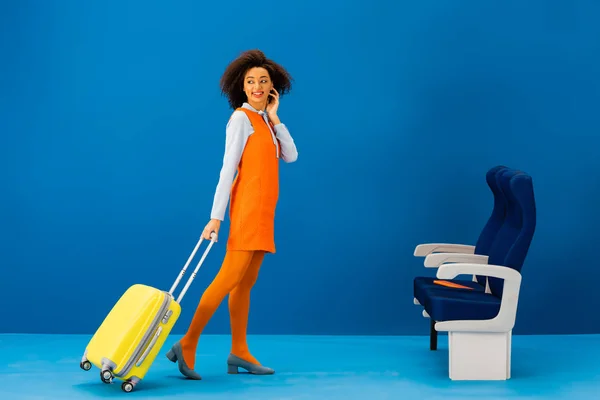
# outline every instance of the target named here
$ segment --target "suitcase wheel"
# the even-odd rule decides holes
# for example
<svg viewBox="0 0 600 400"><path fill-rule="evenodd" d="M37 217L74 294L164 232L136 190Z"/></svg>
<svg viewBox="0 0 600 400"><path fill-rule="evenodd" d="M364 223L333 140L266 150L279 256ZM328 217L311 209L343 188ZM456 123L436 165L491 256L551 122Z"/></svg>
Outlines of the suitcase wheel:
<svg viewBox="0 0 600 400"><path fill-rule="evenodd" d="M89 371L93 365L88 361L87 360L80 363L80 368L86 371Z"/></svg>
<svg viewBox="0 0 600 400"><path fill-rule="evenodd" d="M108 384L112 383L114 377L111 371L109 370L104 370L102 371L101 371L100 375L102 382Z"/></svg>
<svg viewBox="0 0 600 400"><path fill-rule="evenodd" d="M122 383L121 387L123 391L128 393L133 391L134 387L133 383L128 381Z"/></svg>

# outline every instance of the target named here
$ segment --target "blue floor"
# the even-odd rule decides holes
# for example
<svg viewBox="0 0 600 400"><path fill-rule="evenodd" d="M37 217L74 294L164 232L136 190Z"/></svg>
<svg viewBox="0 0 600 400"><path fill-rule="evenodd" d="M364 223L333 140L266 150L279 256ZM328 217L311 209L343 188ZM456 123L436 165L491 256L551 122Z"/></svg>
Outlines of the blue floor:
<svg viewBox="0 0 600 400"><path fill-rule="evenodd" d="M201 339L198 355L198 371L203 377L202 381L182 380L176 367L164 357L165 351L179 336L171 336L146 377L133 393L122 393L119 384L106 385L99 381L99 372L95 367L87 372L79 369L79 360L89 337L62 335L0 335L0 400L33 399L141 398L146 399L336 399L444 399L600 399L600 335L574 336L515 336L513 340L513 378L505 382L452 382L447 377L447 336L440 336L439 351L428 351L429 337L330 337L308 336L255 336L250 338L251 349L261 362L276 369L274 376L227 375L225 362L230 342L229 336L205 336Z"/></svg>

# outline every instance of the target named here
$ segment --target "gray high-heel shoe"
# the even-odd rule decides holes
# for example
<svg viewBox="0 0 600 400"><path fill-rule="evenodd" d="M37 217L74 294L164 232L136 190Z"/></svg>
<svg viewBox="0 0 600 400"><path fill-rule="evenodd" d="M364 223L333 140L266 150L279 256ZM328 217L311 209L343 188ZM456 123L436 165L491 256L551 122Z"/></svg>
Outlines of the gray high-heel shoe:
<svg viewBox="0 0 600 400"><path fill-rule="evenodd" d="M238 374L239 370L238 368L242 368L246 370L251 374L260 375L267 375L274 374L275 371L273 369L256 364L251 363L240 358L230 353L230 354L227 360L228 370L228 374Z"/></svg>
<svg viewBox="0 0 600 400"><path fill-rule="evenodd" d="M181 373L188 378L195 380L202 380L201 376L193 370L189 368L185 362L182 352L181 345L178 341L172 347L167 353L166 356L171 362L178 362L178 368Z"/></svg>

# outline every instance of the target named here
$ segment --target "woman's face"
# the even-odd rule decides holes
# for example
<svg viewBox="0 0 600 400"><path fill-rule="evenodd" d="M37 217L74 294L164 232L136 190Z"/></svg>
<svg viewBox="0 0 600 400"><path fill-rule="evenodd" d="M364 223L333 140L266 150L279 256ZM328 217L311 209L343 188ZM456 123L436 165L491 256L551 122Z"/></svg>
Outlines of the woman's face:
<svg viewBox="0 0 600 400"><path fill-rule="evenodd" d="M266 106L270 97L269 94L273 87L273 85L267 70L261 67L255 67L248 70L244 78L244 91L248 99L248 103L256 109L263 110Z"/></svg>

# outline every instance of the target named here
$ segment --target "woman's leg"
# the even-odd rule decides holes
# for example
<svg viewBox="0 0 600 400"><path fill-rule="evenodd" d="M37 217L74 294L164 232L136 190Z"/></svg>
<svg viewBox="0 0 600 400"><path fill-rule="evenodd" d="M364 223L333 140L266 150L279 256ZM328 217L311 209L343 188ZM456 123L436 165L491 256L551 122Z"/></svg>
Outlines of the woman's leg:
<svg viewBox="0 0 600 400"><path fill-rule="evenodd" d="M256 251L253 256L244 276L238 285L233 289L229 295L229 306L232 341L231 353L251 363L260 365L258 361L251 355L247 343L247 330L250 302L250 296L251 290L257 279L258 275L265 253L262 251Z"/></svg>
<svg viewBox="0 0 600 400"><path fill-rule="evenodd" d="M228 251L225 256L223 263L216 277L206 290L202 296L187 332L180 342L183 357L188 368L194 370L196 349L201 334L204 328L226 295L228 294L237 286L244 276L253 258L253 251Z"/></svg>

